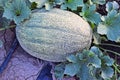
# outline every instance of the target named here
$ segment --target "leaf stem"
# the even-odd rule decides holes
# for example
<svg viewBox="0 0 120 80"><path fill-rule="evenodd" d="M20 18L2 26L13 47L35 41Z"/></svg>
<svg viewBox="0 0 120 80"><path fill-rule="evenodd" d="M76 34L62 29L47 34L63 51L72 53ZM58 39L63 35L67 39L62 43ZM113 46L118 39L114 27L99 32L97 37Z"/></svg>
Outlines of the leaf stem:
<svg viewBox="0 0 120 80"><path fill-rule="evenodd" d="M89 0L89 4L92 5L94 4L91 2L93 1Z"/></svg>
<svg viewBox="0 0 120 80"><path fill-rule="evenodd" d="M108 52L114 53L116 55L120 56L120 53L115 52L107 49L105 49L101 47L98 47L101 49Z"/></svg>
<svg viewBox="0 0 120 80"><path fill-rule="evenodd" d="M120 71L116 65L114 63L113 66L118 73L120 73Z"/></svg>
<svg viewBox="0 0 120 80"><path fill-rule="evenodd" d="M98 44L100 45L111 46L120 48L120 46L118 45L111 44L105 43L103 44Z"/></svg>
<svg viewBox="0 0 120 80"><path fill-rule="evenodd" d="M16 25L10 25L12 26L1 28L0 27L0 31L7 29L16 27Z"/></svg>

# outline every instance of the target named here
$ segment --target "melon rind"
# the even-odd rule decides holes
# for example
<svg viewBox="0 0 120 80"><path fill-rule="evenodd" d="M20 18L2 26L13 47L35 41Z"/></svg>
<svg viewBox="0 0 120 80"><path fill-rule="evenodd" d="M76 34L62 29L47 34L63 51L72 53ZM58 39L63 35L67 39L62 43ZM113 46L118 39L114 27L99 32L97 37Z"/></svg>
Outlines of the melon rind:
<svg viewBox="0 0 120 80"><path fill-rule="evenodd" d="M49 11L39 11L39 10L32 13L30 19L25 21L20 25L19 24L16 28L16 35L19 42L22 48L31 55L38 58L49 61L56 62L61 62L66 61L66 57L69 55L78 51L82 51L85 48L89 48L91 44L92 34L91 28L90 27L88 23L79 16L71 12L63 10L57 9L53 9Z"/></svg>

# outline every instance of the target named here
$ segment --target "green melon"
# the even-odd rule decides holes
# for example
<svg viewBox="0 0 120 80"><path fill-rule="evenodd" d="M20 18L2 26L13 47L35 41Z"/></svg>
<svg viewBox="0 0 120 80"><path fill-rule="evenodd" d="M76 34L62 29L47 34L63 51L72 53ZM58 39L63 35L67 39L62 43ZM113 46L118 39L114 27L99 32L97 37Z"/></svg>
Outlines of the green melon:
<svg viewBox="0 0 120 80"><path fill-rule="evenodd" d="M57 9L53 9L49 11L40 11L38 10L33 12L31 15L30 19L25 21L20 25L16 27L16 32L17 38L20 44L24 50L33 56L44 60L55 62L61 62L66 60L66 56L67 56L78 51L82 51L85 48L89 48L91 43L92 34L91 29L88 23L85 21L79 16L71 12L63 10Z"/></svg>

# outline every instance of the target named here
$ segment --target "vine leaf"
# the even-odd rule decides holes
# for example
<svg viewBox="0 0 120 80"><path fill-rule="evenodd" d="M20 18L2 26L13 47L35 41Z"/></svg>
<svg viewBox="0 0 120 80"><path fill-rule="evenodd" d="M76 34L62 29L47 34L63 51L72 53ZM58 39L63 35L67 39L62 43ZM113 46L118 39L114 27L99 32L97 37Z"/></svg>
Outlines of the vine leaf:
<svg viewBox="0 0 120 80"><path fill-rule="evenodd" d="M114 60L108 56L103 56L102 59L103 63L107 65L108 66L112 66L114 62Z"/></svg>
<svg viewBox="0 0 120 80"><path fill-rule="evenodd" d="M93 5L88 6L90 5L84 5L82 9L82 13L81 11L80 14L83 18L92 23L98 24L101 20L100 16L101 18L101 15L99 13L95 12L96 8L96 7L97 6Z"/></svg>
<svg viewBox="0 0 120 80"><path fill-rule="evenodd" d="M37 8L41 8L44 4L45 6L45 3L49 0L28 0L32 3L33 2L37 3Z"/></svg>
<svg viewBox="0 0 120 80"><path fill-rule="evenodd" d="M103 16L102 18L102 22L98 25L97 30L98 33L102 35L106 35L109 40L119 42L120 40L120 21L119 23L120 19L120 13L116 13L118 12L115 10L111 10L113 11L109 12L107 16Z"/></svg>
<svg viewBox="0 0 120 80"><path fill-rule="evenodd" d="M64 75L64 72L65 64L63 63L56 65L54 70L55 74L55 77L58 79L62 79Z"/></svg>
<svg viewBox="0 0 120 80"><path fill-rule="evenodd" d="M63 4L65 1L66 0L55 0L55 3L59 5Z"/></svg>
<svg viewBox="0 0 120 80"><path fill-rule="evenodd" d="M110 67L106 67L102 69L102 73L101 74L102 78L107 79L111 78L113 76L114 72L112 68Z"/></svg>
<svg viewBox="0 0 120 80"><path fill-rule="evenodd" d="M83 4L83 0L67 0L65 1L66 0L62 1L63 3L61 7L63 9L67 9L68 8L72 10L77 10L77 7L82 6L83 6L84 2Z"/></svg>
<svg viewBox="0 0 120 80"><path fill-rule="evenodd" d="M119 4L115 1L111 2L107 2L106 5L106 11L108 11L108 12L112 10L117 10L119 8Z"/></svg>
<svg viewBox="0 0 120 80"><path fill-rule="evenodd" d="M102 57L103 55L103 54L98 47L94 46L92 46L90 50L91 51L97 55L98 57Z"/></svg>
<svg viewBox="0 0 120 80"><path fill-rule="evenodd" d="M66 65L64 73L65 74L72 76L73 76L78 73L78 72L80 68L80 67L79 63L70 63Z"/></svg>
<svg viewBox="0 0 120 80"><path fill-rule="evenodd" d="M6 4L10 1L8 0L0 0L0 6L3 7L6 5L8 5Z"/></svg>
<svg viewBox="0 0 120 80"><path fill-rule="evenodd" d="M95 4L101 4L101 5L105 4L105 0L90 0Z"/></svg>
<svg viewBox="0 0 120 80"><path fill-rule="evenodd" d="M93 56L88 59L90 64L91 64L96 68L101 68L101 60L97 57L99 56L95 55Z"/></svg>
<svg viewBox="0 0 120 80"><path fill-rule="evenodd" d="M55 73L57 73L54 75L58 76L55 78L60 78L61 80L64 76L64 74L65 74L69 76L75 76L75 75L81 80L98 80L107 79L105 78L110 79L112 77L114 72L111 66L112 66L114 62L113 59L112 60L109 56L103 55L103 54L97 47L93 46L90 50L83 50L83 51L78 53L75 55L73 55L73 54L68 57L67 58L68 62L64 63L66 64L60 63L64 65L62 68L61 70L61 68L59 69L59 66L55 66L55 69L58 69ZM87 74L87 78L86 76Z"/></svg>
<svg viewBox="0 0 120 80"><path fill-rule="evenodd" d="M22 22L23 20L28 19L31 11L26 4L24 0L13 0L11 4L10 2L9 5L5 6L4 9L3 17L6 17L7 19L14 20L16 24L18 24Z"/></svg>
<svg viewBox="0 0 120 80"><path fill-rule="evenodd" d="M78 60L77 56L73 55L71 55L67 57L67 59L69 62L76 63L78 62Z"/></svg>
<svg viewBox="0 0 120 80"><path fill-rule="evenodd" d="M91 75L93 74L90 73L90 70L86 63L82 63L81 66L79 73L78 72L77 77L79 77L79 80L95 80L95 77ZM87 78L86 76L87 74Z"/></svg>

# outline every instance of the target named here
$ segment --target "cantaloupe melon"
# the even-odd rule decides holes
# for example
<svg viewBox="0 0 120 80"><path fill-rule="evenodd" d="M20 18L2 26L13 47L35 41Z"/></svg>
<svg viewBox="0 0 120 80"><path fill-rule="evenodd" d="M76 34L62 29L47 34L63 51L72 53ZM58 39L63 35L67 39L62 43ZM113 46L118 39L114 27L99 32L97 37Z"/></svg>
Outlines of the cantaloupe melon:
<svg viewBox="0 0 120 80"><path fill-rule="evenodd" d="M38 10L33 12L31 15L30 19L25 21L20 25L16 27L16 32L17 38L20 44L24 50L33 56L44 60L55 62L60 62L65 61L67 56L71 54L73 54L78 51L82 51L85 48L89 48L91 43L92 34L91 29L88 23L79 16L69 11L62 10L58 9L53 9L49 11L40 11Z"/></svg>

